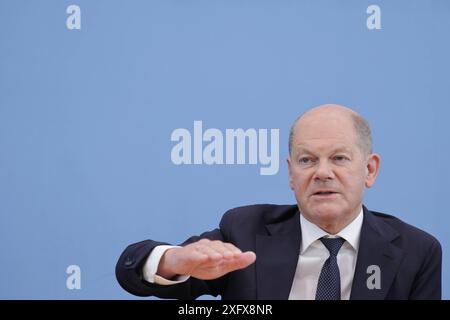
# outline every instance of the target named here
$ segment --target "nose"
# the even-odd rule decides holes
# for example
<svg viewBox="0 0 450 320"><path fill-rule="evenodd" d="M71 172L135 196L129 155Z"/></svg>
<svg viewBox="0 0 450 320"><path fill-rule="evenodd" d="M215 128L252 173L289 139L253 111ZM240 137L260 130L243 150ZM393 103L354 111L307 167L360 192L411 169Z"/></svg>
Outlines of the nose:
<svg viewBox="0 0 450 320"><path fill-rule="evenodd" d="M324 181L332 179L334 179L334 173L330 165L327 161L320 161L318 165L314 174L314 179L317 180Z"/></svg>

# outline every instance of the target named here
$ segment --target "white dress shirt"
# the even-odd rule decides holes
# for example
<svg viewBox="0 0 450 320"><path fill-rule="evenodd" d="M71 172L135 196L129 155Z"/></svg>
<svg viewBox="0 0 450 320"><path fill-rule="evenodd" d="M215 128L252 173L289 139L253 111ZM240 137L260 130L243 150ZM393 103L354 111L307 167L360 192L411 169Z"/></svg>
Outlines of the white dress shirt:
<svg viewBox="0 0 450 320"><path fill-rule="evenodd" d="M289 300L314 300L318 281L323 264L329 256L329 251L319 239L323 237L341 237L346 240L339 251L337 258L337 262L340 270L341 284L341 300L347 300L350 298L352 283L356 264L360 235L363 219L362 207L359 215L348 225L336 235L330 235L326 232L300 215L300 223L302 238L297 267L293 282L289 296ZM165 251L176 246L161 245L154 248L143 266L143 277L147 282L163 285L169 285L179 283L186 281L190 277L185 275L179 276L172 280L166 279L156 274L157 269L161 258Z"/></svg>
<svg viewBox="0 0 450 320"><path fill-rule="evenodd" d="M341 300L349 300L351 292L352 283L355 270L361 230L363 219L363 213L361 208L359 215L348 225L336 235L329 235L328 233L309 221L302 214L300 219L302 238L298 262L296 271L288 300L314 300L316 292L318 281L323 265L329 256L329 251L319 239L323 237L340 237L346 240L339 251L337 257L337 262L339 267L341 284Z"/></svg>

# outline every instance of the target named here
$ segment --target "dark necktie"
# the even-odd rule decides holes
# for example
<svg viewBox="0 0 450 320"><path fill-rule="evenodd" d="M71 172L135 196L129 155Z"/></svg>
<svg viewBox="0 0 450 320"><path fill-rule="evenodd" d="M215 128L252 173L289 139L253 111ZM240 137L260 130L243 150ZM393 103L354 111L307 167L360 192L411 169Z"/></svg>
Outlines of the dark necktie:
<svg viewBox="0 0 450 320"><path fill-rule="evenodd" d="M320 239L325 246L328 250L330 254L329 258L325 262L323 266L319 277L317 289L316 294L316 300L341 300L340 274L339 269L337 262L337 255L341 247L345 241L343 238L323 238Z"/></svg>

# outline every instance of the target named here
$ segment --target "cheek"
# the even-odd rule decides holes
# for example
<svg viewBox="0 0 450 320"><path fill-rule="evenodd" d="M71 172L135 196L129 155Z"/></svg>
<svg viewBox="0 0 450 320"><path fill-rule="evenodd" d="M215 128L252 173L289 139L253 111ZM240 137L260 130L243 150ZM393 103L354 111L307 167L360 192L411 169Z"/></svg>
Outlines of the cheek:
<svg viewBox="0 0 450 320"><path fill-rule="evenodd" d="M305 194L305 190L307 190L309 183L309 181L311 181L310 175L306 174L308 173L302 172L303 173L295 172L291 177L292 181L291 185L293 189L298 197L303 195Z"/></svg>
<svg viewBox="0 0 450 320"><path fill-rule="evenodd" d="M340 180L344 189L349 197L359 197L362 192L363 192L366 182L366 180L364 174L360 171L362 170L358 170L356 171L350 172L347 174L342 176Z"/></svg>

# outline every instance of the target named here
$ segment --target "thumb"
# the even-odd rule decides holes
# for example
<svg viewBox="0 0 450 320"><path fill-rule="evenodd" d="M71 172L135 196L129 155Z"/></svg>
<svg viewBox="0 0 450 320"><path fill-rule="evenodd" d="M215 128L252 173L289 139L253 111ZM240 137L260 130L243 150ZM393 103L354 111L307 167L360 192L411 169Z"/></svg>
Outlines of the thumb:
<svg viewBox="0 0 450 320"><path fill-rule="evenodd" d="M252 251L247 251L242 254L239 260L239 268L244 268L254 263L256 259L256 254Z"/></svg>

